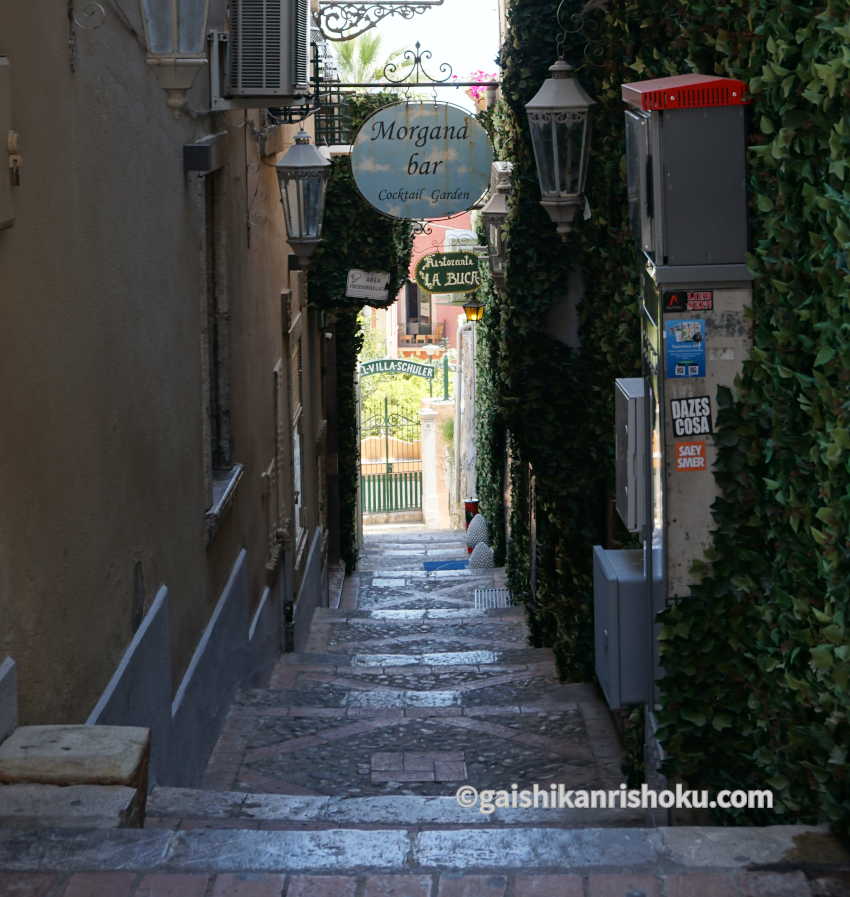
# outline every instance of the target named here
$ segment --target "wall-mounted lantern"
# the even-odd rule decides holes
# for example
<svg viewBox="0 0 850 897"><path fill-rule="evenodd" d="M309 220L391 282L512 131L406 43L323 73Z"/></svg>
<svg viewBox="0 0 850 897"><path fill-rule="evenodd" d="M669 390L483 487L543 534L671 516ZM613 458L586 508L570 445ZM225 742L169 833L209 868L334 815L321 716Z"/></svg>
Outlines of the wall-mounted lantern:
<svg viewBox="0 0 850 897"><path fill-rule="evenodd" d="M512 162L497 161L492 163L491 178L491 197L481 210L481 215L486 233L488 250L488 259L492 277L497 289L503 289L505 282L505 268L506 260L502 236L502 228L508 213L507 196L511 189Z"/></svg>
<svg viewBox="0 0 850 897"><path fill-rule="evenodd" d="M550 74L536 94L526 105L539 183L542 196L540 202L556 225L557 231L564 240L570 231L576 212L584 203L583 194L589 154L589 133L588 110L595 102L570 74L573 69L563 58L559 58L549 69Z"/></svg>
<svg viewBox="0 0 850 897"><path fill-rule="evenodd" d="M160 85L167 93L167 104L178 115L186 103L186 94L191 87L198 72L207 63L206 50L208 0L140 0L140 4L148 53L146 62L153 67Z"/></svg>
<svg viewBox="0 0 850 897"><path fill-rule="evenodd" d="M297 256L299 264L305 268L309 266L309 261L321 239L325 199L331 164L310 142L310 136L302 129L295 137L295 143L275 166L277 174L289 243Z"/></svg>
<svg viewBox="0 0 850 897"><path fill-rule="evenodd" d="M474 323L480 322L483 318L485 306L473 299L464 303L463 308L467 322Z"/></svg>

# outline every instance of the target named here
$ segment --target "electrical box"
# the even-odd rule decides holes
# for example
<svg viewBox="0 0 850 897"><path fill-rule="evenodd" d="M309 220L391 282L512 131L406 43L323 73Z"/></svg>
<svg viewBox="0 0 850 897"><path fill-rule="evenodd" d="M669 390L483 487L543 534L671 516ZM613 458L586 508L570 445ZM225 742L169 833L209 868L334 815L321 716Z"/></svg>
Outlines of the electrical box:
<svg viewBox="0 0 850 897"><path fill-rule="evenodd" d="M12 203L12 183L11 150L10 141L12 133L11 94L11 66L8 57L0 56L0 229L12 226L14 222L14 213Z"/></svg>
<svg viewBox="0 0 850 897"><path fill-rule="evenodd" d="M645 419L645 383L643 378L618 378L615 382L615 462L616 484L616 508L626 528L631 532L639 532L646 523L647 505L646 497L647 467L647 433Z"/></svg>
<svg viewBox="0 0 850 897"><path fill-rule="evenodd" d="M594 602L595 671L610 708L617 709L630 704L644 703L649 700L654 677L650 625L650 592L645 575L642 550L607 551L600 546L594 546L593 575Z"/></svg>
<svg viewBox="0 0 850 897"><path fill-rule="evenodd" d="M628 192L632 230L639 247L657 269L678 268L677 276L691 279L686 269L708 266L744 266L748 240L745 164L745 83L734 79L690 74L622 85L622 97L630 108L625 112Z"/></svg>

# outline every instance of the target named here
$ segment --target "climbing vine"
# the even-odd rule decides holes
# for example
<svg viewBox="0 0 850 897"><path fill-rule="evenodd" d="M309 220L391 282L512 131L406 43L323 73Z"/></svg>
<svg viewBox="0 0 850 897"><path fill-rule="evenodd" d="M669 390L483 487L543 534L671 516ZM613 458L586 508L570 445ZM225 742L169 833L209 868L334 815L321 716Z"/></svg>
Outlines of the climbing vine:
<svg viewBox="0 0 850 897"><path fill-rule="evenodd" d="M489 300L493 343L486 356L493 383L490 431L479 436L479 482L495 465L503 427L511 450L509 578L515 593L529 602L534 634L555 648L564 675L588 675L590 662L591 546L603 538L602 505L612 486L612 379L639 373L637 266L626 223L622 83L693 70L744 79L752 97L748 154L752 236L754 350L734 391L719 392L717 479L724 492L713 508L717 530L697 588L663 615L662 660L665 670L660 734L671 774L708 789L773 787L778 805L769 813L730 810L725 818L751 822L850 822L850 691L850 540L850 356L849 349L850 149L850 29L847 0L807 3L790 0L615 0L590 6L583 35L570 35L565 51L597 103L587 193L592 213L562 247L540 205L523 106L538 88L555 56L552 0L513 0L502 54L503 98L494 122L501 156L514 162L514 186L506 229L508 248L507 290ZM576 303L582 345L565 347L547 335L547 310L563 296L570 266L585 275ZM536 520L536 588L531 591L530 524L532 509ZM528 507L529 478L534 477L534 509ZM567 1L573 13L585 4Z"/></svg>
<svg viewBox="0 0 850 897"><path fill-rule="evenodd" d="M335 334L338 453L338 478L340 497L340 551L348 573L353 572L357 561L357 483L359 475L359 449L355 376L357 360L364 339L357 316L364 302L345 298L348 271L352 268L390 272L389 295L393 299L407 277L412 246L411 230L408 223L382 216L360 196L356 189L348 156L340 156L333 160L327 192L322 242L317 250L309 277L309 299L311 304L332 316ZM349 98L349 109L354 129L378 108L398 100L395 95L382 93Z"/></svg>

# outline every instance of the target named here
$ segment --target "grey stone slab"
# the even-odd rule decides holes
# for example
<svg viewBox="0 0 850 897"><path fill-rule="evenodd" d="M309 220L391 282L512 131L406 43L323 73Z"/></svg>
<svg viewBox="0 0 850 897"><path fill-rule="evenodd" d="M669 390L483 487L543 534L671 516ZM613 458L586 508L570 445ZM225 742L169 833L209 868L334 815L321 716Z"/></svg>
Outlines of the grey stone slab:
<svg viewBox="0 0 850 897"><path fill-rule="evenodd" d="M316 831L263 831L194 829L177 833L168 855L167 864L173 870L194 870L208 872L273 871L351 871L361 869L402 869L410 847L410 837L407 832L398 830L369 831L336 829Z"/></svg>
<svg viewBox="0 0 850 897"><path fill-rule="evenodd" d="M52 785L26 785L0 785L0 828L20 827L25 828L64 827L120 828L140 824L136 789L120 786L81 785L64 787Z"/></svg>
<svg viewBox="0 0 850 897"><path fill-rule="evenodd" d="M245 678L249 667L248 637L249 627L248 609L247 552L243 549L239 554L208 623L198 643L172 703L171 711L172 719L171 757L166 774L160 779L163 783L182 786L199 784L205 763L211 752L237 684Z"/></svg>
<svg viewBox="0 0 850 897"><path fill-rule="evenodd" d="M488 828L471 830L426 831L418 833L414 842L412 857L413 865L430 868L470 869L481 868L564 869L649 865L657 862L661 836L652 830L615 828L562 830L548 828L498 829Z"/></svg>
<svg viewBox="0 0 850 897"><path fill-rule="evenodd" d="M159 786L149 794L146 814L153 817L228 817L237 814L248 796L246 792L226 791L210 791L186 788Z"/></svg>
<svg viewBox="0 0 850 897"><path fill-rule="evenodd" d="M658 829L666 853L671 861L687 866L731 868L754 864L761 865L793 861L826 862L850 862L850 854L824 827L808 826L778 825L777 826L721 828L707 827L674 827Z"/></svg>
<svg viewBox="0 0 850 897"><path fill-rule="evenodd" d="M10 657L5 657L0 664L0 743L11 734L17 726L18 718L16 667L14 660Z"/></svg>
<svg viewBox="0 0 850 897"><path fill-rule="evenodd" d="M1 829L0 834L0 870L17 871L97 871L140 870L155 868L163 864L175 832L163 829L119 829L111 830L89 829Z"/></svg>
<svg viewBox="0 0 850 897"><path fill-rule="evenodd" d="M151 785L169 776L169 766L172 760L171 749L172 722L171 717L172 688L169 656L170 649L169 626L169 594L167 588L161 587L124 653L110 680L87 719L87 725L144 726L151 730L151 744L150 779Z"/></svg>
<svg viewBox="0 0 850 897"><path fill-rule="evenodd" d="M466 665L497 663L503 659L503 654L499 652L485 651L463 651L459 652L440 652L421 655L423 663L433 666L442 666L459 664Z"/></svg>
<svg viewBox="0 0 850 897"><path fill-rule="evenodd" d="M325 796L297 796L265 794L249 794L239 812L241 818L257 820L282 820L294 822L307 822L327 819L333 822L333 817L328 815L327 809L333 803L333 798Z"/></svg>

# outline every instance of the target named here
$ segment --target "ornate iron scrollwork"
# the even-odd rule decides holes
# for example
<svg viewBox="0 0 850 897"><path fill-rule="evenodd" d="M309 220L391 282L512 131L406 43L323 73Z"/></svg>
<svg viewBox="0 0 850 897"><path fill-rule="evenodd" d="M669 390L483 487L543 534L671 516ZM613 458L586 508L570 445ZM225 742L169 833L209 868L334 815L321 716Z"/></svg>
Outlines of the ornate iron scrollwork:
<svg viewBox="0 0 850 897"><path fill-rule="evenodd" d="M451 80L453 72L452 66L447 63L441 63L439 67L440 74L444 77L436 78L427 72L422 61L431 59L432 53L428 50L421 50L421 46L418 40L415 44L415 50L405 50L402 63L389 62L384 69L384 79L391 85L434 85L445 84ZM396 79L391 76L401 67L404 72L403 77Z"/></svg>
<svg viewBox="0 0 850 897"><path fill-rule="evenodd" d="M319 24L324 35L330 40L343 41L355 38L372 28L385 18L395 15L410 21L416 15L426 12L430 7L442 5L445 0L325 0L321 0L319 8Z"/></svg>

